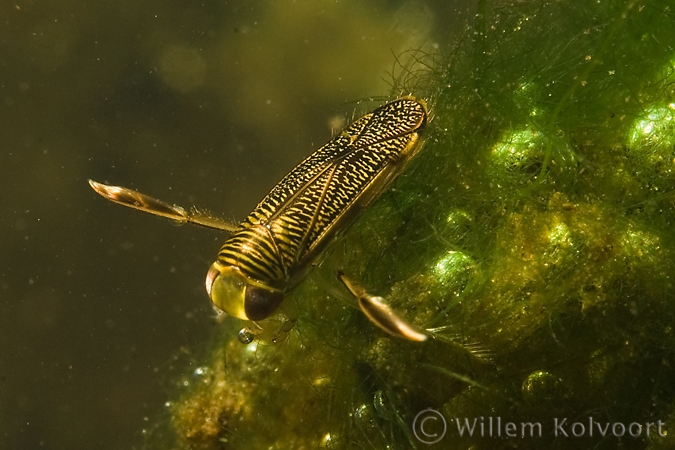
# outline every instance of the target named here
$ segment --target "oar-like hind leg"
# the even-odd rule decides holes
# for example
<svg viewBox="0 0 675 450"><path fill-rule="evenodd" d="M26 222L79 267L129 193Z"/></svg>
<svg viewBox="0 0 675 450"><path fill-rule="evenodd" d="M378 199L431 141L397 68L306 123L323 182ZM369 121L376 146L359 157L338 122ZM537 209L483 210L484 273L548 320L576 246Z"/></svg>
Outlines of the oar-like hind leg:
<svg viewBox="0 0 675 450"><path fill-rule="evenodd" d="M367 293L364 288L355 281L345 276L343 272L339 270L338 275L339 279L357 300L360 308L365 315L376 325L383 330L392 335L414 341L421 342L426 340L428 336L418 331L406 321L398 316L389 306L385 304L382 297L373 296Z"/></svg>
<svg viewBox="0 0 675 450"><path fill-rule="evenodd" d="M206 213L194 209L188 210L176 205L172 205L142 193L123 187L108 185L89 180L90 186L99 194L105 198L113 202L135 209L155 215L173 220L179 223L188 223L228 232L233 232L236 226L221 219L212 216Z"/></svg>

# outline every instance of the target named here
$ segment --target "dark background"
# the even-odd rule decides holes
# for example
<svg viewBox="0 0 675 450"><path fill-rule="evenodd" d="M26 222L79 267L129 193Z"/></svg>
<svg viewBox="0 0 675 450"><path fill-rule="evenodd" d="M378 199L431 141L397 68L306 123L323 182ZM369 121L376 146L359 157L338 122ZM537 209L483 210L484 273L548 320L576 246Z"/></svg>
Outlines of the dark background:
<svg viewBox="0 0 675 450"><path fill-rule="evenodd" d="M202 281L225 236L209 230L183 227L106 202L89 188L87 179L127 186L186 207L194 204L234 220L242 219L285 173L350 119L362 99L390 94L397 55L404 66L412 50L441 51L471 14L453 2L391 1L318 2L206 1L200 2L111 0L42 2L27 0L0 5L0 316L0 448L128 448L141 446L143 430L156 424L179 376L196 369L216 322Z"/></svg>

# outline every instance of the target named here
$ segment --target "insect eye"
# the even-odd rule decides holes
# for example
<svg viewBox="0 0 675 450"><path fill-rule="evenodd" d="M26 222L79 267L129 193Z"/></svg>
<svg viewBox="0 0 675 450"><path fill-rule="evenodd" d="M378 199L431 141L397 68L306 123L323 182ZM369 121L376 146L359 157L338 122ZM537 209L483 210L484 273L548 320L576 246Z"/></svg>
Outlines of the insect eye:
<svg viewBox="0 0 675 450"><path fill-rule="evenodd" d="M208 272L206 279L206 290L215 306L229 315L246 320L248 318L244 309L244 294L246 290L247 283L245 277L237 270L231 267L225 267L216 262L211 267Z"/></svg>
<svg viewBox="0 0 675 450"><path fill-rule="evenodd" d="M273 313L283 300L284 297L282 292L275 291L252 285L247 285L244 303L244 307L247 318L254 321L261 320Z"/></svg>

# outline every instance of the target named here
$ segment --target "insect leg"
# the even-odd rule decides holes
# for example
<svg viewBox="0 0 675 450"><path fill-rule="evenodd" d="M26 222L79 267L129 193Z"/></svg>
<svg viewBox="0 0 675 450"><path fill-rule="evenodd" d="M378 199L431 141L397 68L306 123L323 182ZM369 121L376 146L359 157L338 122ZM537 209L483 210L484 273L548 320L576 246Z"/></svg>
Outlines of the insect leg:
<svg viewBox="0 0 675 450"><path fill-rule="evenodd" d="M357 299L360 308L365 315L376 325L391 335L407 339L414 341L421 342L427 339L427 335L416 330L407 322L398 316L389 306L384 303L382 297L373 296L367 293L363 287L353 280L344 275L343 271L338 271L338 277L345 286Z"/></svg>
<svg viewBox="0 0 675 450"><path fill-rule="evenodd" d="M208 214L195 210L188 211L179 206L172 205L136 191L123 187L108 185L89 180L90 185L98 194L111 201L132 208L165 218L171 219L179 223L189 223L213 229L231 232L237 227L225 221L211 216Z"/></svg>

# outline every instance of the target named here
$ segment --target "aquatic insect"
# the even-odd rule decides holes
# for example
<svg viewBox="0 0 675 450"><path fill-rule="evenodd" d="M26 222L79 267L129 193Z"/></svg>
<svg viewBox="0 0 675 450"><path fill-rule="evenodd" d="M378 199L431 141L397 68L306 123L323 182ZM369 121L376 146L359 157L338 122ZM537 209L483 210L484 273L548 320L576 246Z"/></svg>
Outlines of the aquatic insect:
<svg viewBox="0 0 675 450"><path fill-rule="evenodd" d="M206 277L206 290L214 305L226 313L246 320L259 321L271 315L291 290L306 276L333 238L351 226L365 208L384 191L421 149L423 143L420 134L427 121L428 114L425 102L409 97L404 97L385 104L356 120L328 143L314 152L298 165L279 182L244 221L235 226L194 209L189 211L126 188L102 184L89 180L91 187L108 200L136 209L183 223L190 223L232 233L221 248ZM417 331L385 304L382 298L369 295L363 287L340 271L337 276L358 301L359 307L373 323L392 335L422 342L428 336Z"/></svg>

